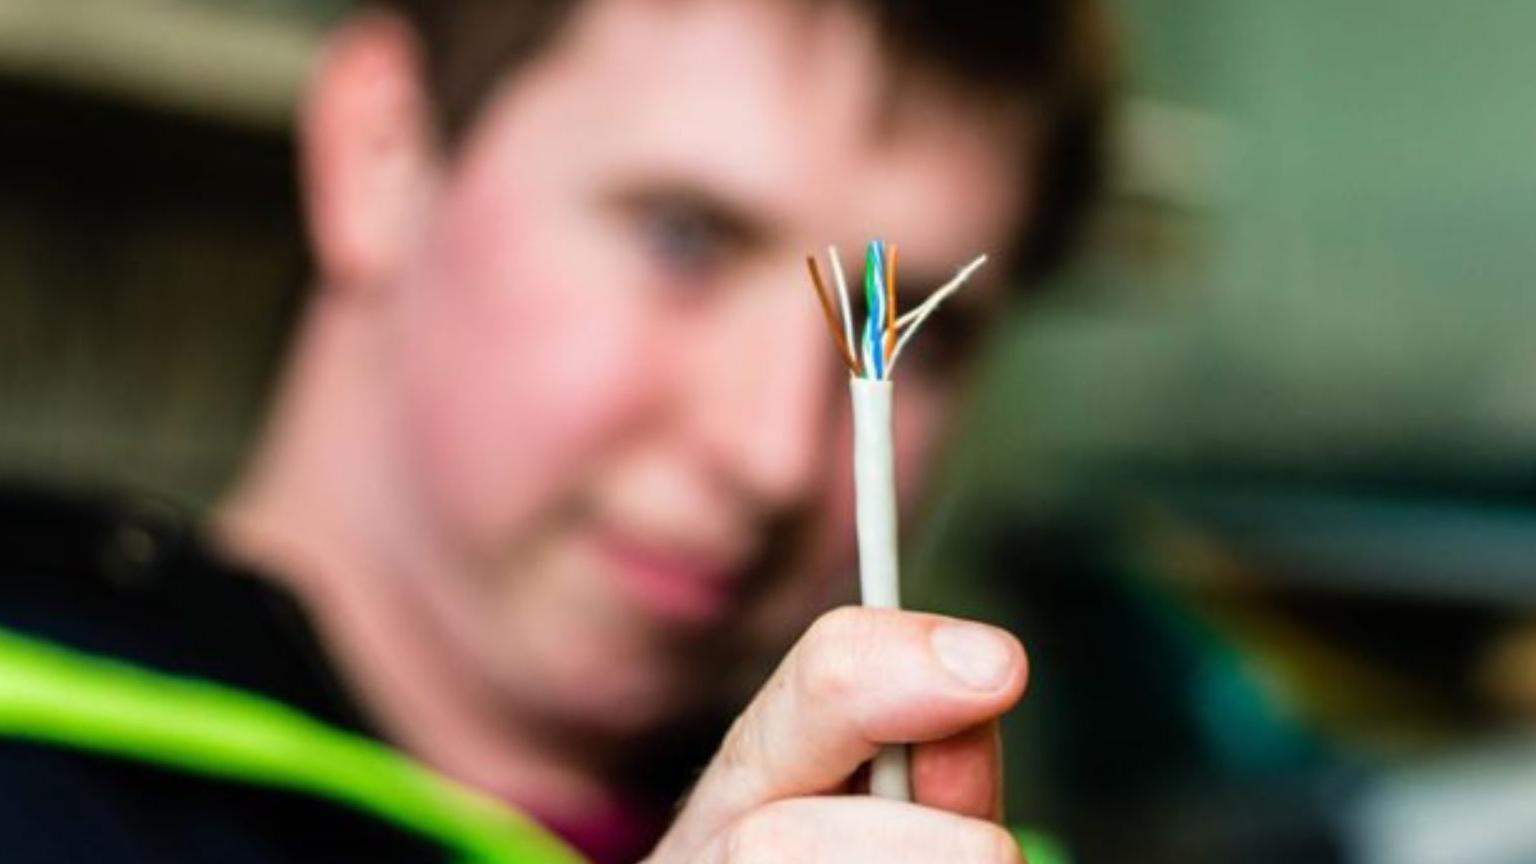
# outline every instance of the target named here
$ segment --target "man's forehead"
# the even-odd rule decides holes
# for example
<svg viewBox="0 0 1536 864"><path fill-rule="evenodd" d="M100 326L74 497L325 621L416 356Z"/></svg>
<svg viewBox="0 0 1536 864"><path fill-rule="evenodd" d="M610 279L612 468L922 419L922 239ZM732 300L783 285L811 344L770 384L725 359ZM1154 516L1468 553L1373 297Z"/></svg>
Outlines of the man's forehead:
<svg viewBox="0 0 1536 864"><path fill-rule="evenodd" d="M596 0L576 25L566 58L597 92L608 122L610 158L695 176L804 233L792 241L853 243L876 234L902 241L914 263L923 257L950 258L977 248L1003 251L1015 227L1022 194L1022 123L999 121L936 80L898 72L880 46L871 22L844 4L791 0Z"/></svg>

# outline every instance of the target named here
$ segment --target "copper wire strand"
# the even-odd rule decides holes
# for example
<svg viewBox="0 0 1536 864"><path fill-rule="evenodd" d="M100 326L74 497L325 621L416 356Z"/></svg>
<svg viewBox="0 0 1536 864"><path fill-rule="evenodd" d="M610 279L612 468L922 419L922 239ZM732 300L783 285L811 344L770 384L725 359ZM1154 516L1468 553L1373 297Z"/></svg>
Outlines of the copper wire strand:
<svg viewBox="0 0 1536 864"><path fill-rule="evenodd" d="M891 244L886 259L886 275L885 282L887 291L886 314L883 345L883 365L889 370L894 350L897 333L896 279L898 248L895 244Z"/></svg>
<svg viewBox="0 0 1536 864"><path fill-rule="evenodd" d="M835 344L851 374L857 377L861 376L860 366L844 338L843 329L839 325L814 255L807 255L806 260L813 286L823 313L826 324Z"/></svg>

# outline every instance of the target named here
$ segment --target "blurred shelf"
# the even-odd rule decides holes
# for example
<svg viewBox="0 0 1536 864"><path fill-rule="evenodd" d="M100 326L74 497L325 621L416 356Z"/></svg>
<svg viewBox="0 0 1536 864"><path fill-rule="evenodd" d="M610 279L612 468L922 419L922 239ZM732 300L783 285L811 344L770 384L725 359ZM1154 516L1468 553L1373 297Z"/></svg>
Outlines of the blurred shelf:
<svg viewBox="0 0 1536 864"><path fill-rule="evenodd" d="M193 0L0 0L0 76L103 94L157 108L185 112L247 126L282 128L291 122L292 104L320 42L324 19L335 4L280 2L197 2Z"/></svg>
<svg viewBox="0 0 1536 864"><path fill-rule="evenodd" d="M1250 574L1281 588L1321 592L1464 603L1511 611L1536 610L1536 510L1523 499L1478 499L1465 496L1437 497L1266 485L1249 478L1220 483L1176 482L1155 490L1154 501L1262 567ZM1184 562L1158 569L1188 583L1227 578Z"/></svg>

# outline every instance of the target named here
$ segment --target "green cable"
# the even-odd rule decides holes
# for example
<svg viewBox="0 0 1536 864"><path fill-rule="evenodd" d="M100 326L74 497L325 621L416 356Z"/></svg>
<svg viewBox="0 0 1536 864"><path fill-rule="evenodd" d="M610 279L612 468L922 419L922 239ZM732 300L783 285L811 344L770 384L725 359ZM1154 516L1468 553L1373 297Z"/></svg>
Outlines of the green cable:
<svg viewBox="0 0 1536 864"><path fill-rule="evenodd" d="M1012 833L1028 864L1072 864L1072 858L1064 845L1055 837L1044 832L1024 827L1012 827Z"/></svg>
<svg viewBox="0 0 1536 864"><path fill-rule="evenodd" d="M82 653L0 629L0 735L137 759L194 773L303 792L345 804L444 845L475 864L581 864L584 859L547 831L496 801L453 782L380 743L331 727L282 703L225 685L153 671L119 661Z"/></svg>
<svg viewBox="0 0 1536 864"><path fill-rule="evenodd" d="M378 742L331 727L282 703L226 685L149 670L128 663L75 651L0 628L0 735L134 759L199 774L307 793L345 804L451 848L474 864L586 864L582 857L545 830L496 801L449 780ZM1015 835L1031 864L1070 864L1066 851L1047 834L1015 828Z"/></svg>

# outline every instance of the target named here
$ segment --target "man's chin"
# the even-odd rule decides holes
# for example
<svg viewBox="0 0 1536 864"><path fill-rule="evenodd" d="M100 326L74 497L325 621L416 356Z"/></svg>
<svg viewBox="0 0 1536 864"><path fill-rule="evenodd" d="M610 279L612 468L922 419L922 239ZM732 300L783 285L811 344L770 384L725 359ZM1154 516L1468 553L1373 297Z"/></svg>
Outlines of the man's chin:
<svg viewBox="0 0 1536 864"><path fill-rule="evenodd" d="M545 717L559 728L612 738L644 735L665 727L690 711L692 703L709 688L687 655L668 651L648 625L633 622L599 631L575 628L557 638L552 634L540 644L525 645L528 650L520 656L506 658L516 699Z"/></svg>
<svg viewBox="0 0 1536 864"><path fill-rule="evenodd" d="M659 683L629 681L614 683L588 680L583 682L570 682L546 689L544 704L554 720L565 730L607 739L630 739L647 736L674 725L690 713L689 707L674 688Z"/></svg>
<svg viewBox="0 0 1536 864"><path fill-rule="evenodd" d="M542 585L559 585L562 590L526 591L503 601L508 612L498 628L500 678L509 696L562 729L579 730L606 737L642 736L669 728L721 703L739 666L741 633L744 629L738 609L699 618L662 614L615 588L613 574L591 566Z"/></svg>

